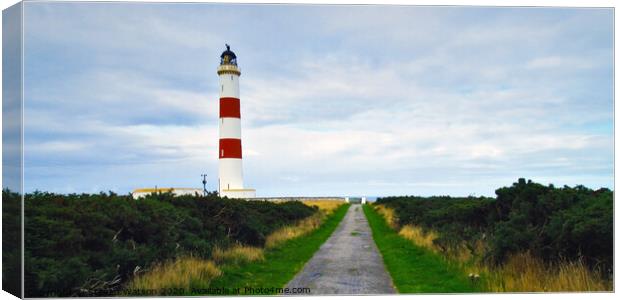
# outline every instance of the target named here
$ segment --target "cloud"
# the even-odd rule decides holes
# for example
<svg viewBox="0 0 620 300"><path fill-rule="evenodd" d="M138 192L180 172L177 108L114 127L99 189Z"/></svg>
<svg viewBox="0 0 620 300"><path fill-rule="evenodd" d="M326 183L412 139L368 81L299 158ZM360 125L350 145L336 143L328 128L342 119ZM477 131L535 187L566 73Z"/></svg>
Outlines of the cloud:
<svg viewBox="0 0 620 300"><path fill-rule="evenodd" d="M612 39L611 32L612 15L609 10L561 9L463 8L379 6L375 7L305 6L97 4L82 5L29 3L27 8L26 87L27 180L29 187L63 192L113 188L125 193L135 187L159 185L198 186L200 173L210 173L209 187L215 189L217 169L217 77L214 72L223 43L231 41L240 61L245 183L263 195L294 195L493 194L494 189L524 177L559 184L587 183L593 187L613 185Z"/></svg>
<svg viewBox="0 0 620 300"><path fill-rule="evenodd" d="M588 69L594 66L586 60L576 58L553 56L536 58L527 63L526 68L533 69L556 69L560 68L569 70L582 69Z"/></svg>

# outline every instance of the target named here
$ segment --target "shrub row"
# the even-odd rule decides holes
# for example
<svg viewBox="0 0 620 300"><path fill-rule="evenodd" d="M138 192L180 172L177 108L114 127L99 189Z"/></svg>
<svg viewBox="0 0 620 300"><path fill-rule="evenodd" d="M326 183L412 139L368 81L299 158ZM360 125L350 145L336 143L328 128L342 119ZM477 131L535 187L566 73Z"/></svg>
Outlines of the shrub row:
<svg viewBox="0 0 620 300"><path fill-rule="evenodd" d="M35 192L25 196L25 292L27 297L85 295L106 295L117 289L132 276L157 262L185 255L190 255L208 258L215 246L224 248L234 243L262 246L267 235L280 227L312 215L317 209L298 202L275 203L221 198L215 195L174 197L169 194L154 194L136 201L128 195L104 194L77 194L65 195ZM3 198L20 196L3 190Z"/></svg>
<svg viewBox="0 0 620 300"><path fill-rule="evenodd" d="M464 243L473 252L481 240L486 247L483 253L471 253L496 264L502 263L511 254L527 252L550 263L566 260L583 259L590 267L603 270L610 276L613 268L613 192L608 189L591 190L583 186L557 188L552 185L546 186L522 178L511 186L496 189L497 198L473 197L462 198L444 197L417 197L413 196L380 198L377 202L393 208L396 212L399 225L413 224L439 232L439 237L433 242L445 250L459 246Z"/></svg>

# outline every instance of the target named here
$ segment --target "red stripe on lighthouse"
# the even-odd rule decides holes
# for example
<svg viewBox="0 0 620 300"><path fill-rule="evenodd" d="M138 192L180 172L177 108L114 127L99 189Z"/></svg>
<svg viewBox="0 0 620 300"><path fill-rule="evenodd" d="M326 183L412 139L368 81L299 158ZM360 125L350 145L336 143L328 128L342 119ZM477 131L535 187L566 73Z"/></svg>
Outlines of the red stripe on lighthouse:
<svg viewBox="0 0 620 300"><path fill-rule="evenodd" d="M224 98L220 98L220 118L228 117L235 118L240 118L240 101L238 98L226 97L222 97Z"/></svg>
<svg viewBox="0 0 620 300"><path fill-rule="evenodd" d="M241 139L236 139L224 138L219 140L219 158L233 158L242 159L242 154Z"/></svg>

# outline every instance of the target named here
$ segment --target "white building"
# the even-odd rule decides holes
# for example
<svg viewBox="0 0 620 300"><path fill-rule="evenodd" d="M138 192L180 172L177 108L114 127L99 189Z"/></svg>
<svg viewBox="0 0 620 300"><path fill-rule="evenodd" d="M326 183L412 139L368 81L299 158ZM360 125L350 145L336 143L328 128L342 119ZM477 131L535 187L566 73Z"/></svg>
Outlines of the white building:
<svg viewBox="0 0 620 300"><path fill-rule="evenodd" d="M132 197L135 199L139 199L153 193L171 193L175 196L190 195L200 195L200 196L204 195L204 191L202 189L190 188L141 188L135 189L132 193Z"/></svg>

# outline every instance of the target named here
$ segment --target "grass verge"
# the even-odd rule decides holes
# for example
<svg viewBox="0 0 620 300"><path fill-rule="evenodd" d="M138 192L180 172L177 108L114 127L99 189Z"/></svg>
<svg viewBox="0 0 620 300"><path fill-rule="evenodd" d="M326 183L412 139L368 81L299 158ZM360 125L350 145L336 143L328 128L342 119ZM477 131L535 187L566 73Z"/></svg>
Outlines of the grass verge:
<svg viewBox="0 0 620 300"><path fill-rule="evenodd" d="M466 247L464 242L460 247L447 252L443 251L433 241L439 237L439 233L411 224L403 226L399 229L397 225L396 214L394 210L383 205L372 206L385 220L387 224L401 236L416 245L443 257L449 264L454 265L477 282L480 290L490 292L568 292L591 291L613 291L613 282L609 279L605 279L600 270L590 270L583 261L562 261L552 264L546 263L527 252L511 254L502 265L494 266L482 260L480 254L484 252L485 245L480 240L474 245L476 256Z"/></svg>
<svg viewBox="0 0 620 300"><path fill-rule="evenodd" d="M283 287L302 269L305 264L334 231L345 215L350 205L346 204L338 207L332 214L328 215L323 223L316 230L278 244L264 251L264 260L250 262L240 265L223 265L222 270L222 275L211 281L209 291L233 291L238 290L240 294L275 294L279 293L278 289Z"/></svg>
<svg viewBox="0 0 620 300"><path fill-rule="evenodd" d="M400 293L444 293L475 292L479 291L479 287L463 275L463 271L450 264L439 255L424 248L415 245L400 235L386 223L385 219L381 216L369 205L363 205L363 209L372 231L373 238L383 257L384 262L393 280L394 285Z"/></svg>

